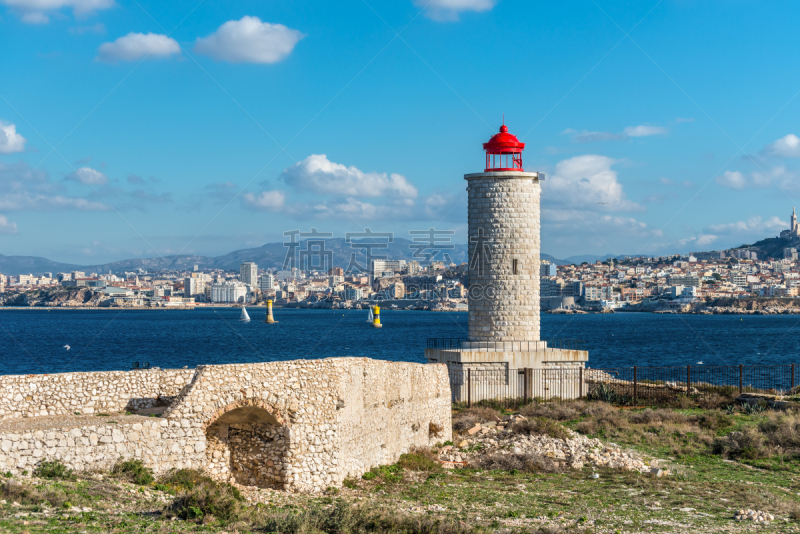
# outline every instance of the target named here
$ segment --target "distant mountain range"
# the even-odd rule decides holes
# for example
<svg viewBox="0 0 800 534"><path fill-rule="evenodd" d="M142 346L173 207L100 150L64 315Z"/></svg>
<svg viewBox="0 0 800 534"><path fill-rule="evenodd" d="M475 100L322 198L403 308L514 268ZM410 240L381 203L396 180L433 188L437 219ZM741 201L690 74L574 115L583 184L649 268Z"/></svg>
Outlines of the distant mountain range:
<svg viewBox="0 0 800 534"><path fill-rule="evenodd" d="M191 270L195 264L200 268L238 270L241 263L252 260L261 268L282 268L288 248L284 242L266 244L260 247L237 250L224 255L212 257L199 255L179 255L139 259L131 259L95 265L78 265L53 261L46 258L30 256L7 256L0 254L0 273L7 275L34 274L79 271L105 273L110 272L117 273L142 269L149 271L170 270ZM363 267L365 256L363 248L354 247L343 238L329 238L325 240L325 250L331 253L332 265L348 269L353 253L357 263ZM393 259L419 260L418 254L419 244L397 237L387 248L373 250L373 256L381 256ZM564 260L558 259L543 253L540 259L550 261L558 265L564 265L608 259L611 255L599 256L583 255L570 257ZM467 244L455 244L454 248L444 250L455 264L467 262ZM299 251L309 250L309 241L300 241ZM310 268L319 268L318 263ZM435 260L442 260L440 254ZM318 257L311 260L318 261Z"/></svg>

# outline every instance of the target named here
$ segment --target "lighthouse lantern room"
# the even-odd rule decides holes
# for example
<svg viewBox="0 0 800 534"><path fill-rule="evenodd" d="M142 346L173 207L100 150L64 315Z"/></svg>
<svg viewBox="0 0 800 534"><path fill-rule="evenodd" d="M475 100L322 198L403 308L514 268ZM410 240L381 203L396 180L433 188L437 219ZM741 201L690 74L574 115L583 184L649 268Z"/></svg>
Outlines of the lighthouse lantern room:
<svg viewBox="0 0 800 534"><path fill-rule="evenodd" d="M484 172L516 171L520 172L524 172L522 161L522 153L526 143L521 143L515 135L508 133L508 128L503 124L500 129L499 133L495 134L487 143L483 143L483 147L486 153L486 163Z"/></svg>

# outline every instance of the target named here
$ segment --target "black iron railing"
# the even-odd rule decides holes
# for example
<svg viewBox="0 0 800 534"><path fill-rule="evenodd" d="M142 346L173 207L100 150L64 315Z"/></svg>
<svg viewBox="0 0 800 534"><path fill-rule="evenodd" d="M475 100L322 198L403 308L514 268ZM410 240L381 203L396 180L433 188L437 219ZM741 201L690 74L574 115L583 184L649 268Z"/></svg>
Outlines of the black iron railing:
<svg viewBox="0 0 800 534"><path fill-rule="evenodd" d="M553 339L549 340L546 340L547 348L566 350L571 350L586 351L586 345L584 340L574 339Z"/></svg>
<svg viewBox="0 0 800 534"><path fill-rule="evenodd" d="M672 402L683 396L694 398L708 398L713 396L732 397L748 393L788 396L800 395L796 365L759 365L713 366L697 365L665 367L630 367L595 369L579 367L508 369L504 363L463 364L461 368L449 370L452 399L453 403L480 404L503 406L517 406L536 401L556 401L587 398L625 405L656 405Z"/></svg>
<svg viewBox="0 0 800 534"><path fill-rule="evenodd" d="M461 349L463 342L467 341L466 338L427 338L426 348L431 349L437 349L441 350L456 349L454 350Z"/></svg>
<svg viewBox="0 0 800 534"><path fill-rule="evenodd" d="M465 338L427 338L426 347L430 349L450 350L471 349L495 349L500 351L515 350L539 350L536 346L538 342L483 341L469 341ZM586 341L576 339L553 339L544 341L547 348L565 350L575 350L586 351Z"/></svg>

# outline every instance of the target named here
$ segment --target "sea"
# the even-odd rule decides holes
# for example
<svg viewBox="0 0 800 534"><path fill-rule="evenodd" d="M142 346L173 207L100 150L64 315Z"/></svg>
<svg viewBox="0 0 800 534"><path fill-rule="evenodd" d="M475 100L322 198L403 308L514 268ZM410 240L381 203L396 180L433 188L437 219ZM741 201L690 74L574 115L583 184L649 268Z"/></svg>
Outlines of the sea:
<svg viewBox="0 0 800 534"><path fill-rule="evenodd" d="M193 310L125 310L35 309L0 309L0 374L34 374L85 371L125 370L137 366L179 368L210 364L248 363L350 356L423 363L427 338L465 338L467 334L467 312L381 311L382 329L372 328L367 322L367 310L308 310L275 308L276 325L264 324L264 308L249 308L251 322L241 322L239 308L201 308ZM769 364L800 363L800 316L679 315L675 314L619 313L611 314L565 315L541 314L541 336L543 340L574 339L583 340L589 353L589 367Z"/></svg>

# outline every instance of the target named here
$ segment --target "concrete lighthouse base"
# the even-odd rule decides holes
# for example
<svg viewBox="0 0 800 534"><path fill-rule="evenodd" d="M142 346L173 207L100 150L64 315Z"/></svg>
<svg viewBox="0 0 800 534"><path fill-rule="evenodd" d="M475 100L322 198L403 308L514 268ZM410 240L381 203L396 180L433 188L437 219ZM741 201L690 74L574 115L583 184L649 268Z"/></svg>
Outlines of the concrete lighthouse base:
<svg viewBox="0 0 800 534"><path fill-rule="evenodd" d="M445 363L449 370L453 402L476 402L487 399L510 398L578 398L587 392L583 370L589 356L588 351L568 348L549 348L545 341L525 342L479 342L461 341L452 343L450 347L428 348L424 352L428 363Z"/></svg>

